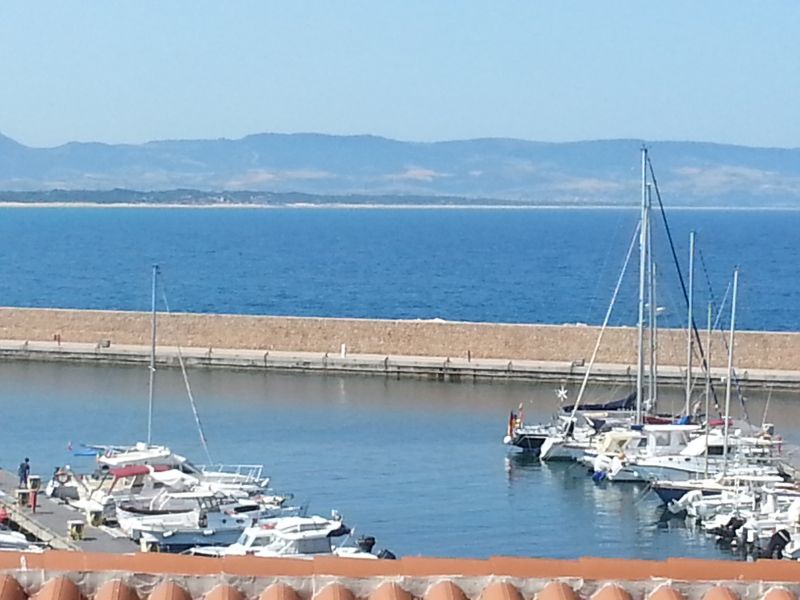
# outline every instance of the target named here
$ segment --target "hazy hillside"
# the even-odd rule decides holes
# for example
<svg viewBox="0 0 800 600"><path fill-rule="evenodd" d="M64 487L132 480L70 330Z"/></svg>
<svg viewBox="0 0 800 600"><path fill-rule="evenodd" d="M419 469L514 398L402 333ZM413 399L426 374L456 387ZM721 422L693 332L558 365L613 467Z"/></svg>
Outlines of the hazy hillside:
<svg viewBox="0 0 800 600"><path fill-rule="evenodd" d="M125 197L125 189L153 191L178 190L165 196L197 200L209 195L202 192L241 192L227 196L266 202L287 197L281 194L296 193L298 201L309 201L315 196L349 195L359 199L381 196L416 196L416 202L430 196L532 203L637 203L640 172L638 140L624 140L546 143L507 139L483 139L429 143L402 142L373 136L333 136L313 134L258 134L235 140L157 141L139 145L110 145L98 143L71 143L53 148L31 148L0 135L0 189L18 191L59 190L116 190L110 195L90 195L96 198ZM673 205L737 205L800 206L800 149L766 149L703 143L664 142L649 145L662 191ZM143 194L138 201L164 201L165 194ZM37 194L5 194L3 199L30 199ZM75 194L58 193L48 199L75 198Z"/></svg>

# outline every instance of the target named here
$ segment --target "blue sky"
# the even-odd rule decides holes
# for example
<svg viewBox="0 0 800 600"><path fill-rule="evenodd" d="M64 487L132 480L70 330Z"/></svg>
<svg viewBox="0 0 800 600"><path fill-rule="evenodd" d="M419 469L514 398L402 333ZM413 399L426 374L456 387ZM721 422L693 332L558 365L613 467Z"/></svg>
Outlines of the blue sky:
<svg viewBox="0 0 800 600"><path fill-rule="evenodd" d="M236 137L261 131L383 135L399 139L424 141L481 137L513 137L548 141L632 137L654 140L675 139L786 147L800 147L800 1L757 2L706 0L584 2L403 0L391 1L265 1L141 0L134 2L4 0L0 6L0 131L30 146L53 146L67 141L140 142L153 139Z"/></svg>

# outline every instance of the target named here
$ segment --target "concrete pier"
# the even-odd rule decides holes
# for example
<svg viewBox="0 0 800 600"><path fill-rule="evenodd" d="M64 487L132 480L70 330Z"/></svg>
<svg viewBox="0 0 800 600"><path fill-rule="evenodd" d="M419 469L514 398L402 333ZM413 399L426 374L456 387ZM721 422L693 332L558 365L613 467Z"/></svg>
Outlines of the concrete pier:
<svg viewBox="0 0 800 600"><path fill-rule="evenodd" d="M457 322L273 317L230 315L172 314L159 316L157 364L177 367L179 345L188 366L303 372L374 374L389 377L421 377L445 381L497 380L566 381L582 379L599 328L577 325L525 325ZM110 311L0 308L0 358L7 360L29 360L123 364L145 364L149 359L149 313ZM736 373L744 386L800 389L800 333L740 332L736 339ZM636 358L634 327L609 328L591 376L594 382L623 383L633 381ZM685 332L678 330L659 331L659 378L665 383L679 384L685 376ZM726 364L725 335L717 331L712 341L712 373L716 381L724 377Z"/></svg>
<svg viewBox="0 0 800 600"><path fill-rule="evenodd" d="M587 368L583 362L456 358L444 357L363 354L332 355L328 353L205 348L180 348L173 346L158 346L155 363L162 367L179 367L179 353L188 367L255 370L264 371L376 375L393 378L414 377L451 382L488 380L493 381L547 381L566 382L581 381ZM147 366L151 349L144 345L110 345L69 342L21 342L14 340L0 340L0 360L37 361ZM782 371L762 369L737 370L740 384L746 388L800 389L800 371ZM598 363L593 366L591 377L594 383L623 384L635 383L635 365ZM684 368L663 365L658 371L659 380L667 385L684 386L686 373ZM727 369L716 367L711 372L716 383L724 380Z"/></svg>
<svg viewBox="0 0 800 600"><path fill-rule="evenodd" d="M16 502L15 493L18 483L17 476L4 470L0 470L0 507L5 509L10 519L22 530L36 537L42 544L54 549L121 553L138 551L138 545L126 537L105 527L96 527L86 524L84 538L76 540L71 538L68 531L68 523L73 520L86 521L83 513L69 507L63 503L47 497L42 492L38 492L38 505L35 512L27 506L21 506Z"/></svg>

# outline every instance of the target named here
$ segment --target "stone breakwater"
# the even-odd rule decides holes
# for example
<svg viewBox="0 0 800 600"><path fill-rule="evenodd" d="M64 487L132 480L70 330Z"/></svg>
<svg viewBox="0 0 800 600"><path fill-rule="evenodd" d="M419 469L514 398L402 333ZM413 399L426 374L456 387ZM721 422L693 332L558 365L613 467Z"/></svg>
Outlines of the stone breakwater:
<svg viewBox="0 0 800 600"><path fill-rule="evenodd" d="M597 327L573 325L543 325L289 317L199 314L160 314L158 330L158 346L178 346L201 349L232 349L316 353L340 356L343 344L347 354L420 357L441 357L455 360L496 359L511 361L558 361L574 363L588 362L598 334ZM150 342L150 314L143 312L10 308L0 308L0 340L80 342L111 348L118 345L148 346ZM735 356L738 369L789 371L800 369L800 333L738 332L736 340ZM606 364L633 365L636 361L636 330L632 326L607 329L597 362ZM685 332L678 330L660 330L658 336L658 352L660 365L679 367L686 363ZM716 331L712 343L712 363L716 368L726 365L725 334Z"/></svg>

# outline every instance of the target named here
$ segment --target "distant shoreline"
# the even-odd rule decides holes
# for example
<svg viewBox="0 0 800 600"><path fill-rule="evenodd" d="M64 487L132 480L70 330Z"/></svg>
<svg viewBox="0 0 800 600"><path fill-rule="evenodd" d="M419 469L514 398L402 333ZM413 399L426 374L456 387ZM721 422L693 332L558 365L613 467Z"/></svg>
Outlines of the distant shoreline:
<svg viewBox="0 0 800 600"><path fill-rule="evenodd" d="M272 204L232 203L163 203L111 202L107 203L91 202L24 202L0 200L0 209L36 208L40 209L55 208L78 208L128 209L132 208L151 209L224 209L238 210L253 209L269 210L282 209L305 210L484 210L515 210L519 211L542 210L618 210L631 211L640 208L635 205L612 205L574 204L564 205L477 204L407 204L353 203L294 203ZM756 211L795 212L800 211L800 207L762 206L670 206L667 210L694 211L734 211L749 212Z"/></svg>

